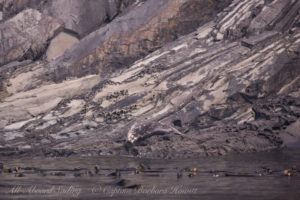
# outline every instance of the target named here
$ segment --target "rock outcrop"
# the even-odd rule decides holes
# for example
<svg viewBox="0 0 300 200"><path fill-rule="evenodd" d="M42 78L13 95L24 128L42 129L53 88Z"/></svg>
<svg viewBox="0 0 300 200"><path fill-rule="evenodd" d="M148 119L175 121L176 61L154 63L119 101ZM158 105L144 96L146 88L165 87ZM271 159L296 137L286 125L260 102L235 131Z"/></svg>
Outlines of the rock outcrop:
<svg viewBox="0 0 300 200"><path fill-rule="evenodd" d="M11 18L27 8L30 8L40 10L47 1L43 0L0 0L0 9L3 14L3 20L7 20L7 19Z"/></svg>
<svg viewBox="0 0 300 200"><path fill-rule="evenodd" d="M24 60L15 54L1 63L15 61L0 67L0 142L2 155L26 152L39 152L49 156L57 156L75 154L97 155L128 154L145 157L194 157L206 155L221 155L234 151L239 152L262 151L299 143L300 89L300 44L299 13L300 1L290 0L252 0L215 1L169 0L164 1L148 0L137 4L127 1L133 6L106 25L85 36L69 48L63 49L57 58L49 62L45 60L47 56L41 56ZM58 36L50 41L48 53ZM28 9L24 11L0 25L3 26ZM3 51L4 56L9 51Z"/></svg>
<svg viewBox="0 0 300 200"><path fill-rule="evenodd" d="M111 21L118 13L116 1L103 0L99 1L89 0L81 1L83 0L50 0L45 7L44 12L50 15L55 17L60 20L64 23L66 29L71 30L78 34L78 35L83 36L100 27L103 23Z"/></svg>
<svg viewBox="0 0 300 200"><path fill-rule="evenodd" d="M92 33L84 38L77 44L66 52L65 56L57 59L55 62L50 63L50 66L61 73L55 73L53 80L59 81L63 80L67 77L73 76L78 77L91 73L99 73L103 76L113 72L118 69L130 66L133 62L162 47L163 45L175 40L181 36L196 30L200 25L212 20L220 10L228 5L230 1L217 1L203 0L199 1L187 0L167 0L158 2L155 0L148 0L123 16L116 19L106 26Z"/></svg>
<svg viewBox="0 0 300 200"><path fill-rule="evenodd" d="M58 20L64 24L65 28L77 34L82 37L93 31L97 29L101 26L113 20L116 16L120 14L124 11L129 10L134 7L138 5L145 0L140 1L136 0L102 0L98 1L92 0L50 0L52 1L44 0L0 0L0 11L4 20L11 18L27 8L35 9Z"/></svg>
<svg viewBox="0 0 300 200"><path fill-rule="evenodd" d="M38 11L33 9L26 9L14 17L4 23L0 24L0 65L6 64L12 61L16 60L20 61L28 59L35 60L43 55L47 48L47 41L53 37L60 28L62 28L61 24L53 18L49 16L43 15Z"/></svg>
<svg viewBox="0 0 300 200"><path fill-rule="evenodd" d="M47 60L50 61L55 59L60 56L64 54L64 52L75 44L79 41L76 37L70 34L64 32L60 32L56 37L51 40L51 43L50 43L46 53Z"/></svg>

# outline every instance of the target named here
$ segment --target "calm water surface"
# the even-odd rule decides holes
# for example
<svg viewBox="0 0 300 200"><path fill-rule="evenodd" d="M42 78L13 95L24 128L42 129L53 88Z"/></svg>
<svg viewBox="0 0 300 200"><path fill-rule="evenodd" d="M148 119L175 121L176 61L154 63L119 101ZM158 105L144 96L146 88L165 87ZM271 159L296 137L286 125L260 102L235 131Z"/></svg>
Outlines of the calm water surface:
<svg viewBox="0 0 300 200"><path fill-rule="evenodd" d="M291 149L275 152L232 155L208 158L181 160L146 160L134 158L113 158L103 157L69 158L38 158L18 159L0 158L0 162L3 163L5 168L13 168L17 166L23 167L35 167L41 169L48 169L43 174L26 171L23 177L17 177L12 173L4 173L0 174L0 199L97 199L226 199L289 199L300 200L300 176L296 173L290 177L283 175L282 171L294 167L300 168L300 149ZM114 172L116 168L128 168L121 172L120 177L110 176L108 175ZM152 168L137 173L133 169L138 167L141 163L146 167ZM254 175L254 177L236 176L225 176L225 173L230 174L241 174ZM100 166L100 174L94 175L94 169L95 164ZM265 168L271 169L273 173L264 176ZM125 187L136 185L142 185L137 189L130 189ZM123 179L124 186L114 185L121 179ZM72 171L73 168L83 169L77 172ZM197 172L189 172L194 169L197 168ZM180 169L187 170L180 173ZM88 174L89 169L93 175ZM211 172L209 171L221 171L219 172Z"/></svg>

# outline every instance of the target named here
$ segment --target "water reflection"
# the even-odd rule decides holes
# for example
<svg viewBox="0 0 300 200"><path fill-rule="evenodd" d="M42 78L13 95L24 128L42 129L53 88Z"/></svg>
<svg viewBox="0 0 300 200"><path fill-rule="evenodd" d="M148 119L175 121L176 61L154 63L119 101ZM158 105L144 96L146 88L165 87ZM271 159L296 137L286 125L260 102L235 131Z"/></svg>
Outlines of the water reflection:
<svg viewBox="0 0 300 200"><path fill-rule="evenodd" d="M231 155L218 157L184 160L148 160L135 158L113 157L59 158L34 158L12 159L6 158L1 160L5 168L14 168L20 166L23 173L23 177L16 177L16 173L1 173L0 178L0 199L101 199L105 198L116 199L139 199L143 198L154 199L200 199L246 199L297 199L300 195L300 177L296 172L291 176L284 175L283 170L295 168L300 165L300 149L289 149L289 150L261 153ZM95 171L95 165L99 166L100 171Z"/></svg>

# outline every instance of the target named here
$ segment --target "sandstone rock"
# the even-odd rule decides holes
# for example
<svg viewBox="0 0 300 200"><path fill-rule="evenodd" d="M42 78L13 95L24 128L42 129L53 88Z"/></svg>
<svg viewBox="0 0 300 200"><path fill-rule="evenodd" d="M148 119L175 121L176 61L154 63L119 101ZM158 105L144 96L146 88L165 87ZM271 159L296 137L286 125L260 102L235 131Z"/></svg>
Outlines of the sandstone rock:
<svg viewBox="0 0 300 200"><path fill-rule="evenodd" d="M24 60L29 59L34 60L41 56L45 52L47 45L47 41L53 37L56 31L57 31L61 28L61 24L51 17L42 14L38 11L33 9L26 9L11 19L0 24L0 66L9 62L16 60Z"/></svg>
<svg viewBox="0 0 300 200"><path fill-rule="evenodd" d="M50 44L46 53L47 60L50 61L60 56L69 48L79 41L76 37L66 33L62 32L55 37L55 38L51 40Z"/></svg>

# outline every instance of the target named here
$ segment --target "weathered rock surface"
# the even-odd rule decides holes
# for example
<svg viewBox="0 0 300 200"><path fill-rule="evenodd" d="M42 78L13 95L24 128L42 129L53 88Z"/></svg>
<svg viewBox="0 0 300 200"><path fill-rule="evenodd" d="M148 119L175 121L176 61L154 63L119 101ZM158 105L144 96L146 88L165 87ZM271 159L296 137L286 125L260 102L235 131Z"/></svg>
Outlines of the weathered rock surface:
<svg viewBox="0 0 300 200"><path fill-rule="evenodd" d="M118 154L129 154L145 157L194 157L206 155L221 155L234 151L238 152L261 151L299 144L300 87L300 40L299 17L300 1L288 0L235 0L228 6L229 1L201 1L179 0L162 1L148 0L101 28L83 38L59 57L49 63L45 61L33 61L13 62L0 67L0 142L2 155L34 151L51 156L70 155L74 153L103 155ZM25 151L24 146L31 147Z"/></svg>
<svg viewBox="0 0 300 200"><path fill-rule="evenodd" d="M83 39L73 47L62 57L51 63L50 67L59 72L52 78L59 82L69 76L83 76L90 73L101 73L102 75L113 72L118 69L130 66L135 61L141 58L168 43L175 40L180 36L191 32L197 29L200 25L212 20L217 13L229 4L230 0L222 1L217 1L203 0L199 1L187 0L166 0L164 1L148 0L122 17L116 19L106 26L92 33Z"/></svg>
<svg viewBox="0 0 300 200"><path fill-rule="evenodd" d="M64 29L66 32L71 33L73 37L64 37L70 41L65 41L64 48L60 48L56 55L51 56L50 60L64 52L68 48L72 46L67 44L74 44L76 39L74 37L81 37L89 33L112 20L126 8L130 10L139 5L135 0L129 1L108 0L98 1L90 0L86 1L68 0L54 0L50 1L30 0L2 0L0 3L0 20L7 20L0 25L0 40L1 44L0 53L0 65L6 64L12 61L28 59L35 60L40 58L46 50L49 42L53 37ZM57 36L62 38L62 35Z"/></svg>
<svg viewBox="0 0 300 200"><path fill-rule="evenodd" d="M43 0L0 0L0 9L3 13L3 19L6 20L16 15L22 11L27 8L38 9L40 10L47 1Z"/></svg>
<svg viewBox="0 0 300 200"><path fill-rule="evenodd" d="M86 1L78 0L51 0L45 7L44 12L61 20L62 20L66 28L75 32L81 36L83 36L88 33L89 33L99 27L106 21L110 21L116 16L118 11L117 9L117 5L116 1L106 0L97 1L93 0L84 0Z"/></svg>
<svg viewBox="0 0 300 200"><path fill-rule="evenodd" d="M38 10L43 13L51 16L59 21L64 24L65 28L72 31L80 36L83 36L89 33L112 20L118 15L130 7L135 7L141 2L146 1L130 0L84 0L86 1L78 0L53 0L49 1L45 0L2 0L0 3L0 10L3 14L3 19L5 20L10 18L14 16L26 8L30 8Z"/></svg>
<svg viewBox="0 0 300 200"><path fill-rule="evenodd" d="M61 32L53 39L51 41L46 53L47 60L50 61L64 54L65 51L79 41L76 37L67 33L63 32Z"/></svg>
<svg viewBox="0 0 300 200"><path fill-rule="evenodd" d="M0 24L0 65L8 63L12 61L19 60L19 61L29 59L33 60L38 58L42 56L46 50L47 46L47 41L53 37L58 30L62 27L60 23L53 18L49 16L43 15L38 11L33 9L26 9L11 19Z"/></svg>

